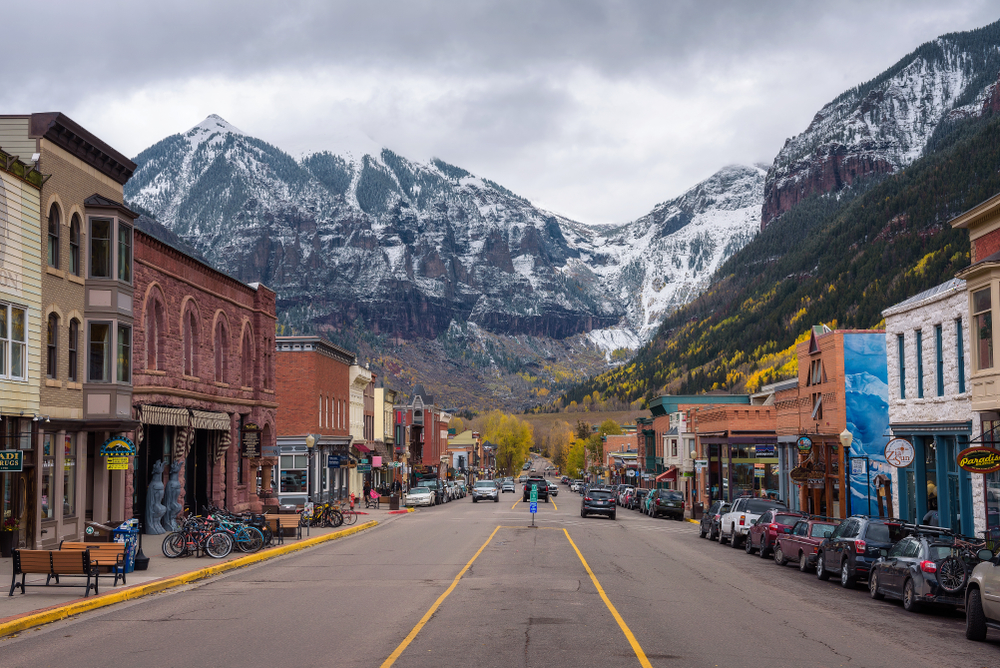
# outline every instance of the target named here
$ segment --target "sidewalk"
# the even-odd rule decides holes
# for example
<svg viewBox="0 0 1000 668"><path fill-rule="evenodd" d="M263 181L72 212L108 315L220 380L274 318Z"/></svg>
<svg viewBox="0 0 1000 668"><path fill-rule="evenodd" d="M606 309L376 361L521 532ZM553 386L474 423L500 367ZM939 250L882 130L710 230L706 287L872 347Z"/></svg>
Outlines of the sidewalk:
<svg viewBox="0 0 1000 668"><path fill-rule="evenodd" d="M162 542L166 535L142 535L142 552L149 560L147 570L127 574L127 585L120 582L117 587L113 587L114 575L102 573L100 579L100 596L120 592L159 580L194 573L245 557L252 557L254 561L261 561L273 556L279 556L289 550L280 549L330 534L356 528L374 520L381 525L402 515L405 511L390 512L387 506L383 509L358 510L360 517L355 525L335 528L316 528L302 529L302 540L285 537L283 545L277 544L252 554L235 551L223 559L190 556L171 559L164 556L162 550ZM33 613L37 613L78 601L90 601L96 598L94 594L82 599L83 587L27 587L25 595L18 589L13 596L8 596L13 568L11 558L0 558L0 586L4 587L0 600L0 628L6 623ZM28 575L25 579L26 583L44 584L46 577L42 575ZM64 582L85 582L85 578L67 577Z"/></svg>

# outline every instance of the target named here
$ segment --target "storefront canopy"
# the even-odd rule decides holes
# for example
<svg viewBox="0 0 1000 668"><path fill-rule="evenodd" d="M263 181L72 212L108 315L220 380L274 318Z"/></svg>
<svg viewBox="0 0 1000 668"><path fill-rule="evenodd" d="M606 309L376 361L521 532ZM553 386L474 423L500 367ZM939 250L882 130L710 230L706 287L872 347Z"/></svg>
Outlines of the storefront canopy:
<svg viewBox="0 0 1000 668"><path fill-rule="evenodd" d="M368 453L371 451L369 447L361 443L353 443L352 446L362 453Z"/></svg>
<svg viewBox="0 0 1000 668"><path fill-rule="evenodd" d="M677 473L677 467L672 465L669 469L655 478L655 482L659 483L667 481L676 481Z"/></svg>
<svg viewBox="0 0 1000 668"><path fill-rule="evenodd" d="M232 427L232 421L228 413L211 412L198 410L191 410L192 416L191 423L194 428L199 429L224 431L229 432Z"/></svg>
<svg viewBox="0 0 1000 668"><path fill-rule="evenodd" d="M183 427L187 427L190 423L190 414L187 408L178 408L150 405L141 405L141 417L140 421L144 424Z"/></svg>

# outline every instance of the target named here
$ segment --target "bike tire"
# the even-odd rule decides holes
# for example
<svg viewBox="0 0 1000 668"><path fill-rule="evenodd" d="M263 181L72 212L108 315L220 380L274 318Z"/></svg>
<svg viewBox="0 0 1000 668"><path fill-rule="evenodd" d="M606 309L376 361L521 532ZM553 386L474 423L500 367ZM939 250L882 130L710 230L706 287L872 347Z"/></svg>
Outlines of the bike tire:
<svg viewBox="0 0 1000 668"><path fill-rule="evenodd" d="M344 524L348 525L352 525L356 523L358 518L357 512L352 510L353 511L347 511L344 515Z"/></svg>
<svg viewBox="0 0 1000 668"><path fill-rule="evenodd" d="M262 534L265 546L272 545L274 536L272 532L269 527L265 526L262 531Z"/></svg>
<svg viewBox="0 0 1000 668"><path fill-rule="evenodd" d="M176 558L184 554L186 545L185 536L180 532L172 532L164 538L162 545L162 550L165 557L170 558Z"/></svg>
<svg viewBox="0 0 1000 668"><path fill-rule="evenodd" d="M263 536L259 530L253 527L244 526L237 531L234 537L236 548L245 553L257 552L263 545Z"/></svg>
<svg viewBox="0 0 1000 668"><path fill-rule="evenodd" d="M943 560L938 568L937 578L939 584L944 591L948 593L954 593L960 591L966 585L968 578L968 568L965 562L961 559L954 556L950 556Z"/></svg>
<svg viewBox="0 0 1000 668"><path fill-rule="evenodd" d="M344 524L345 520L344 515L338 510L331 510L330 515L330 525L334 528L339 527Z"/></svg>
<svg viewBox="0 0 1000 668"><path fill-rule="evenodd" d="M206 553L210 556L217 559L223 558L229 555L232 551L234 542L231 536L227 533L221 532L214 532L206 539L204 548Z"/></svg>

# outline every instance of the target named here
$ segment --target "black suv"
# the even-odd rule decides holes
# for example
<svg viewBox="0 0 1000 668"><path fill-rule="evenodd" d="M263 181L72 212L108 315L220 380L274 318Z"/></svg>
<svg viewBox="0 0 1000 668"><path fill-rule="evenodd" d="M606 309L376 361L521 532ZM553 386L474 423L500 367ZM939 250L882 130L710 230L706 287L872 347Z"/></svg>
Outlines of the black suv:
<svg viewBox="0 0 1000 668"><path fill-rule="evenodd" d="M658 517L662 515L678 520L684 520L684 496L682 492L673 490L661 489L651 491L654 497L650 504L650 516L654 517Z"/></svg>
<svg viewBox="0 0 1000 668"><path fill-rule="evenodd" d="M590 514L605 514L611 519L616 519L616 512L617 508L612 489L595 486L587 490L583 497L581 509L581 517L586 517Z"/></svg>
<svg viewBox="0 0 1000 668"><path fill-rule="evenodd" d="M543 476L532 475L526 479L523 490L523 501L528 503L533 485L537 485L537 493L538 499L548 502L549 498L548 487L548 482Z"/></svg>
<svg viewBox="0 0 1000 668"><path fill-rule="evenodd" d="M830 537L824 540L817 549L816 571L818 579L827 580L831 572L839 573L841 586L852 589L859 579L867 579L874 562L879 559L881 550L890 548L909 533L901 521L873 518L861 515L856 515L843 520Z"/></svg>
<svg viewBox="0 0 1000 668"><path fill-rule="evenodd" d="M943 564L952 554L957 540L946 530L931 530L922 526L918 532L902 539L893 546L884 557L874 564L869 575L869 591L872 598L880 599L886 596L901 599L906 611L916 611L922 603L944 604L957 608L965 604L964 592L967 581L967 567L960 563Z"/></svg>

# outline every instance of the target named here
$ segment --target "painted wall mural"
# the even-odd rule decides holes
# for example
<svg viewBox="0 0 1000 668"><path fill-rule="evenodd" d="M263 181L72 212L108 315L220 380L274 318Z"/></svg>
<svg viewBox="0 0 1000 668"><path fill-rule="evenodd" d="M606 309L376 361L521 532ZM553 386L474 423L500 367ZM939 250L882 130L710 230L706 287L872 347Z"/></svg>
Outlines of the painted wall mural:
<svg viewBox="0 0 1000 668"><path fill-rule="evenodd" d="M855 461L847 460L847 471L850 481L849 514L878 514L876 491L873 482L878 474L890 475L890 466L884 458L884 449L889 439L888 378L885 334L880 333L845 333L844 341L845 398L847 428L854 436L848 457L859 458ZM867 466L861 459L867 457Z"/></svg>

